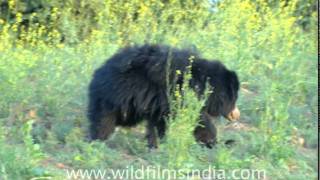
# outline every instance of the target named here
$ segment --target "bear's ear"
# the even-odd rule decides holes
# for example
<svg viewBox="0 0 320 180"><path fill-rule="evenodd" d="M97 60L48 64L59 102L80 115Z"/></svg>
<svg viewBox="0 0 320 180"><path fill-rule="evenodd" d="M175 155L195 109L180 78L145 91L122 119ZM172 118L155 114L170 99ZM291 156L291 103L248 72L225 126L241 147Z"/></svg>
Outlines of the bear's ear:
<svg viewBox="0 0 320 180"><path fill-rule="evenodd" d="M196 60L198 61L194 61L192 65L192 78L190 82L191 87L195 89L199 94L200 95L202 95L203 94L206 87L206 82L207 84L208 78L209 78L207 74L208 70L208 68L207 61L201 60Z"/></svg>
<svg viewBox="0 0 320 180"><path fill-rule="evenodd" d="M229 85L230 84L233 90L234 89L236 91L240 90L239 89L239 82L237 74L233 71L226 70L228 71L225 73L225 77L226 83L227 81Z"/></svg>
<svg viewBox="0 0 320 180"><path fill-rule="evenodd" d="M209 66L208 61L200 59L201 60L197 60L192 63L192 74L194 75L198 75L198 76L202 75L206 75L208 71Z"/></svg>
<svg viewBox="0 0 320 180"><path fill-rule="evenodd" d="M148 60L148 57L144 55L141 55L137 56L127 57L125 61L122 62L121 66L118 67L120 67L120 71L123 73L128 72L132 70L137 70L135 69L143 68L146 64Z"/></svg>

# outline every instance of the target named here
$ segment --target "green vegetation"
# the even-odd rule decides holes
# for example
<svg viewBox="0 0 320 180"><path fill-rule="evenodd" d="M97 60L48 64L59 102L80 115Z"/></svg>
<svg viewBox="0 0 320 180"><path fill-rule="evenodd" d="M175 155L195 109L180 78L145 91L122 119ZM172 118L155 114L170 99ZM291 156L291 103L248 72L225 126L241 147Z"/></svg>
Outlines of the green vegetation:
<svg viewBox="0 0 320 180"><path fill-rule="evenodd" d="M84 1L40 1L45 5L31 13L25 13L28 5L18 0L9 0L7 10L0 12L0 179L19 179L44 178L63 179L67 176L65 169L95 168L100 169L124 169L129 166L137 168L150 165L164 168L180 168L186 172L191 169L205 169L209 166L221 169L261 169L266 170L267 179L315 179L317 175L317 127L318 109L317 83L316 12L310 12L307 17L302 13L298 13L302 4L306 7L312 6L311 1L281 1L276 5L269 6L264 0L224 0L219 2L217 12L212 12L208 1L180 1L176 0L164 1ZM196 47L206 58L221 59L229 68L237 71L241 81L241 87L238 105L242 115L238 124L227 124L226 120L217 120L220 142L233 138L236 142L231 148L225 147L222 143L210 150L197 145L191 137L191 126L202 102L196 99L192 92L187 91L184 106L177 108L176 122L170 124L169 135L156 152L147 152L142 125L133 129L120 129L106 142L87 142L86 138L88 123L86 117L87 87L93 71L122 46L135 43L141 44L145 42L170 44L179 47ZM302 28L300 23L308 21L308 26ZM36 2L32 7L38 7Z"/></svg>

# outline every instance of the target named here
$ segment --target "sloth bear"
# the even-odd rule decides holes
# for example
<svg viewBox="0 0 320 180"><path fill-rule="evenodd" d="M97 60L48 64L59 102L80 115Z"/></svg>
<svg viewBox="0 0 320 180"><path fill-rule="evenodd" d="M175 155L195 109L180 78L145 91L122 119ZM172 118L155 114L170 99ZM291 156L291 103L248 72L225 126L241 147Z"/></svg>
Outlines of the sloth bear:
<svg viewBox="0 0 320 180"><path fill-rule="evenodd" d="M90 121L90 135L92 140L98 139L103 140L108 138L114 131L116 126L131 127L136 125L145 119L147 121L146 134L149 148L157 148L157 136L160 138L164 137L166 130L166 118L170 111L170 107L169 96L178 84L181 88L182 83L188 83L190 86L200 97L204 92L207 85L211 86L213 91L208 97L200 115L198 124L194 130L194 135L197 141L203 143L210 148L216 143L216 129L211 119L221 115L231 121L239 119L240 113L236 105L239 87L239 81L235 72L229 70L219 61L211 61L201 58L198 53L187 49L178 49L163 45L153 45L147 44L140 46L132 46L121 49L114 55L103 65L95 71L94 75L89 87L89 94L88 117ZM184 74L190 64L191 66L191 78L188 82L184 82ZM191 57L194 61L189 61ZM182 73L175 73L178 71Z"/></svg>

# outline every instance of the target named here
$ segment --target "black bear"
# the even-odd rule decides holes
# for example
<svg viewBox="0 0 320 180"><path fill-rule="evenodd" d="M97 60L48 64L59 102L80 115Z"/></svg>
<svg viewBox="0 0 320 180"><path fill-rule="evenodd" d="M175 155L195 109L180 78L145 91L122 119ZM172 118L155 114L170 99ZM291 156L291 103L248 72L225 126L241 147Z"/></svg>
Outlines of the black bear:
<svg viewBox="0 0 320 180"><path fill-rule="evenodd" d="M200 116L198 126L195 127L194 134L196 140L210 147L216 143L216 129L214 125L211 121L212 117L217 117L221 115L232 121L237 120L240 116L240 112L236 106L236 101L238 96L239 84L238 78L235 72L229 70L219 61L211 61L201 58L198 53L187 49L178 49L163 45L152 45L148 44L140 46L132 46L121 49L117 53L107 60L105 64L95 71L94 75L89 87L89 96L88 117L90 121L90 134L92 140L97 139L105 140L110 134L114 132L116 126L132 127L144 120L147 120L147 136L149 148L157 148L157 136L160 138L164 137L166 129L166 118L170 111L170 107L169 97L172 92L173 86L181 85L184 83L184 74L187 70L187 66L191 65L191 77L188 83L193 90L200 96L203 94L207 84L209 84L213 90L207 99ZM178 70L183 73L177 73Z"/></svg>

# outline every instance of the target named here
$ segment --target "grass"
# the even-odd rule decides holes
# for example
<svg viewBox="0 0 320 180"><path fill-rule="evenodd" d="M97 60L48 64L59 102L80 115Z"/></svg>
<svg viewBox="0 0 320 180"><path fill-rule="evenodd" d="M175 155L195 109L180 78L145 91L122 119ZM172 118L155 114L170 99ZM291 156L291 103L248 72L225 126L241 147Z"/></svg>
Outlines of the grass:
<svg viewBox="0 0 320 180"><path fill-rule="evenodd" d="M51 8L49 22L31 23L28 30L21 30L22 15L12 9L20 4L10 0L12 11L16 15L12 22L5 19L0 19L0 179L20 179L43 178L63 179L67 176L65 169L124 169L129 166L136 168L143 166L160 166L164 169L180 168L184 175L191 169L205 169L210 166L220 169L265 169L267 179L315 179L317 175L317 120L318 116L317 91L316 20L315 13L311 18L311 31L304 31L295 23L300 17L294 16L295 0L290 5L271 8L261 1L230 1L226 0L219 5L218 12L210 12L206 1L194 7L191 2L183 5L176 1L165 4L157 1L118 3L110 1L100 4L96 1L88 6L77 7L81 10L79 17L73 15L73 5L67 5L59 9ZM241 80L241 87L238 105L242 115L239 125L231 125L222 119L217 121L220 141L235 139L237 143L229 149L221 144L211 150L199 147L190 136L190 124L202 102L188 95L186 106L179 109L177 118L170 126L168 137L157 152L148 152L144 136L144 125L131 129L119 129L107 142L86 142L88 123L86 117L87 87L94 69L100 65L118 49L126 44L136 43L141 44L146 41L153 43L165 43L180 47L196 47L206 58L219 59L230 68L236 70ZM95 10L94 21L85 15L91 9ZM140 14L135 20L133 16L137 10ZM42 13L32 15L41 19ZM60 41L62 36L66 41Z"/></svg>

